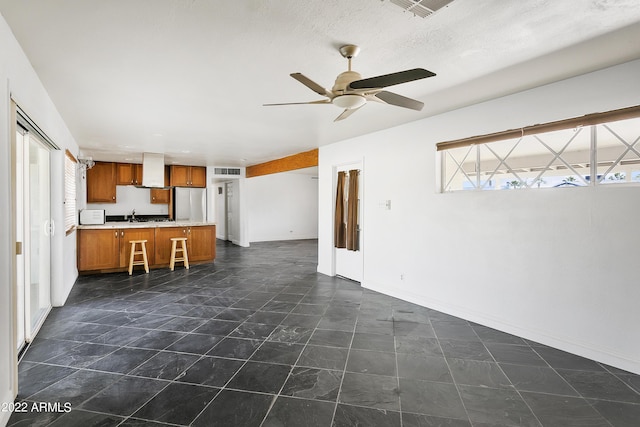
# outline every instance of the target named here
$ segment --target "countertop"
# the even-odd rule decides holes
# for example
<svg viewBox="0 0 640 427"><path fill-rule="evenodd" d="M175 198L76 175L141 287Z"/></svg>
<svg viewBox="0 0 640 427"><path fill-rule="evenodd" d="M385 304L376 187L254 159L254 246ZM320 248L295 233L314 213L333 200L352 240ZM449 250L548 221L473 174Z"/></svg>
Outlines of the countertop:
<svg viewBox="0 0 640 427"><path fill-rule="evenodd" d="M122 229L145 228L178 227L182 227L205 226L216 225L216 222L205 222L183 221L154 221L138 222L117 221L113 222L108 222L104 224L88 225L80 225L76 227L79 229Z"/></svg>

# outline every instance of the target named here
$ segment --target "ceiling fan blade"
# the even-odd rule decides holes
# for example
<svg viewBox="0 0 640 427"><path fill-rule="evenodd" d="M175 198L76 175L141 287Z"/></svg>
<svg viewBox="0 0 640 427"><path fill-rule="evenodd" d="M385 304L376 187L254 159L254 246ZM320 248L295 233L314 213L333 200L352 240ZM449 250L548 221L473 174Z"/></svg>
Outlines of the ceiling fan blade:
<svg viewBox="0 0 640 427"><path fill-rule="evenodd" d="M374 97L379 99L385 103L401 107L412 109L420 112L425 104L414 99L408 98L398 94L386 91L382 91L374 95Z"/></svg>
<svg viewBox="0 0 640 427"><path fill-rule="evenodd" d="M367 104L363 104L362 106L356 108L350 109L345 109L335 120L334 118L334 122L340 121L345 119L361 108Z"/></svg>
<svg viewBox="0 0 640 427"><path fill-rule="evenodd" d="M430 71L421 68L417 68L398 72L354 81L349 84L348 89L355 89L381 88L417 80L435 76L436 74Z"/></svg>
<svg viewBox="0 0 640 427"><path fill-rule="evenodd" d="M323 87L302 74L300 73L293 73L289 75L315 92L321 95L330 97L333 95L328 90Z"/></svg>
<svg viewBox="0 0 640 427"><path fill-rule="evenodd" d="M322 100L306 102L301 102L285 103L281 103L263 104L263 106L272 106L293 105L314 104L327 104L331 103L331 101L327 99L328 100Z"/></svg>

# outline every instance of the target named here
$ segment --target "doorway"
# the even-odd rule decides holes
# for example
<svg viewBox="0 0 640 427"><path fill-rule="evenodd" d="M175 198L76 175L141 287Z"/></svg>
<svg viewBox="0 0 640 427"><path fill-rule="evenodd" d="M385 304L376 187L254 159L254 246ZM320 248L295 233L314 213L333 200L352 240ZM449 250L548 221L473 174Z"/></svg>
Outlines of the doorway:
<svg viewBox="0 0 640 427"><path fill-rule="evenodd" d="M51 308L51 238L55 229L51 216L50 189L50 151L52 147L19 120L15 135L14 151L15 173L15 186L16 281L17 308L16 306L17 338L16 346L19 351L34 338Z"/></svg>
<svg viewBox="0 0 640 427"><path fill-rule="evenodd" d="M334 196L337 185L337 176L338 172L344 172L348 173L351 169L360 171L359 175L358 184L357 210L358 222L358 250L348 250L344 248L334 248L335 274L348 279L361 283L363 278L363 251L364 247L363 242L363 200L364 178L363 161L336 166L333 171L334 179ZM334 208L335 206L335 198L334 200Z"/></svg>

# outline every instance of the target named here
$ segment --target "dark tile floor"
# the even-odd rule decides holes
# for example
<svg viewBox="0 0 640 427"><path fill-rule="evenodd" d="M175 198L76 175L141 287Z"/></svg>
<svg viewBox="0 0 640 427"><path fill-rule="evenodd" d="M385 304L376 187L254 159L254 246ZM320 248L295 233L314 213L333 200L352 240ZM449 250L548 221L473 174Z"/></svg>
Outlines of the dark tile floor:
<svg viewBox="0 0 640 427"><path fill-rule="evenodd" d="M640 376L632 374L435 311L363 289L356 283L316 274L317 241L257 243L245 249L219 241L216 264L195 266L188 270L154 270L149 274L80 276L65 307L54 309L19 365L19 401L70 404L73 410L13 413L9 426L149 426L172 425L215 426L541 426L640 426Z"/></svg>

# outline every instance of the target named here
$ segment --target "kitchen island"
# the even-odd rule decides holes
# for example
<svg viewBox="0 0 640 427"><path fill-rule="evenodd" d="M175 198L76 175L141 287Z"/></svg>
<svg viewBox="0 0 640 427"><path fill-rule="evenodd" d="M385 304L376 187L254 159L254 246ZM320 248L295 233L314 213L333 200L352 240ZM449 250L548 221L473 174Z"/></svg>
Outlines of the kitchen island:
<svg viewBox="0 0 640 427"><path fill-rule="evenodd" d="M127 271L131 249L130 240L147 239L146 245L148 260L150 268L168 267L170 259L171 245L171 238L178 237L187 237L187 249L189 262L193 264L213 262L216 252L216 240L215 223L186 221L149 221L145 222L108 222L104 224L92 225L82 225L77 227L77 263L79 272L84 274L89 273Z"/></svg>

